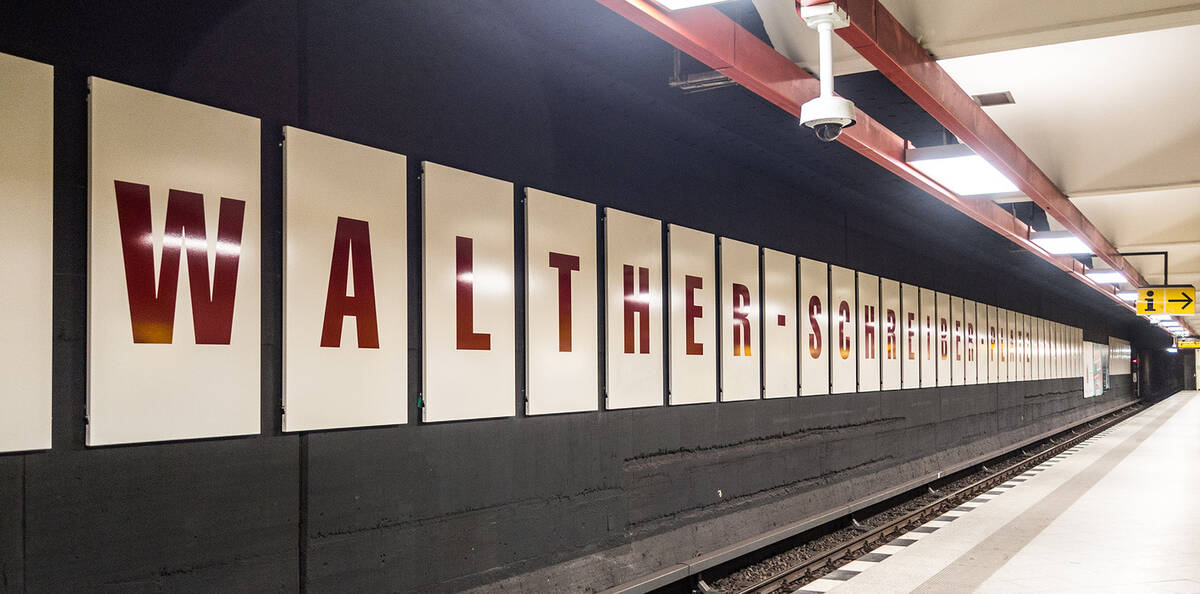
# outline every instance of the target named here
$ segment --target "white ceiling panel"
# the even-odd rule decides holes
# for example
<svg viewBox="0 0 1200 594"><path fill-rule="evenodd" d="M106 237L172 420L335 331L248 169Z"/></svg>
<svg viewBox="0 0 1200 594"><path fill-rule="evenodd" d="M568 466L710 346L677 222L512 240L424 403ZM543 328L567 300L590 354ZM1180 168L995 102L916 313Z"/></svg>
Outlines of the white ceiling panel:
<svg viewBox="0 0 1200 594"><path fill-rule="evenodd" d="M1193 0L1074 0L1070 2L1034 0L881 0L883 4L932 55L943 59L1194 24L1200 24L1200 3ZM816 36L797 15L794 0L754 0L772 43L779 52L811 71L816 71L817 55ZM835 38L835 72L840 75L875 69L846 44Z"/></svg>

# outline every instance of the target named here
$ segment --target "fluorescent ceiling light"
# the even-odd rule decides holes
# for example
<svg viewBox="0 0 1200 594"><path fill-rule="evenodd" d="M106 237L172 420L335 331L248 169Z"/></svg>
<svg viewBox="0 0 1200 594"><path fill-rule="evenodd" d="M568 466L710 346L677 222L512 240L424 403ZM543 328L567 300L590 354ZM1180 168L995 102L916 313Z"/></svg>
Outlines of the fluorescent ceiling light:
<svg viewBox="0 0 1200 594"><path fill-rule="evenodd" d="M1066 231L1048 231L1044 232L1033 232L1030 237L1033 242L1052 254L1060 255L1079 254L1092 254L1091 248L1077 237Z"/></svg>
<svg viewBox="0 0 1200 594"><path fill-rule="evenodd" d="M1164 320L1168 320L1172 319L1170 315L1166 314L1150 314L1148 317L1149 320L1156 323L1160 322Z"/></svg>
<svg viewBox="0 0 1200 594"><path fill-rule="evenodd" d="M1175 347L1170 347L1166 349L1166 352L1171 353L1173 354L1178 352L1178 349Z"/></svg>
<svg viewBox="0 0 1200 594"><path fill-rule="evenodd" d="M919 171L953 192L961 196L1010 193L1019 192L1018 188L1006 177L985 160L962 143L937 146L907 149L905 156L906 161Z"/></svg>
<svg viewBox="0 0 1200 594"><path fill-rule="evenodd" d="M678 10L720 3L728 0L654 0L654 2L670 10Z"/></svg>
<svg viewBox="0 0 1200 594"><path fill-rule="evenodd" d="M1138 300L1138 292L1134 291L1122 291L1117 294L1117 297L1127 302L1133 303Z"/></svg>
<svg viewBox="0 0 1200 594"><path fill-rule="evenodd" d="M1102 283L1119 284L1128 282L1125 276L1119 272L1112 270L1094 270L1086 273L1088 278L1098 283Z"/></svg>

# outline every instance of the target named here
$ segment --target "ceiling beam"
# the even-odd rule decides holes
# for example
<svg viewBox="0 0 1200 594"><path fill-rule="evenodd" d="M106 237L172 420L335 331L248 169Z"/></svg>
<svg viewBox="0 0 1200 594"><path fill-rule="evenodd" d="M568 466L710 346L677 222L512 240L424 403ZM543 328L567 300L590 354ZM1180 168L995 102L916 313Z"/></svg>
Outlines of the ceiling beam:
<svg viewBox="0 0 1200 594"><path fill-rule="evenodd" d="M819 95L819 80L711 6L677 11L668 11L647 0L596 0L601 4L729 78L798 119L802 103ZM999 205L983 198L956 195L912 167L904 159L909 142L858 109L856 125L845 129L836 140L1049 263L1128 309L1133 307L1118 298L1112 286L1099 284L1086 277L1083 265L1073 258L1052 255L1030 240L1031 228Z"/></svg>
<svg viewBox="0 0 1200 594"><path fill-rule="evenodd" d="M797 7L823 4L833 1L848 14L851 26L837 29L839 36L862 55L919 105L958 138L1009 178L1020 190L1089 246L1095 254L1137 286L1147 284L1139 271L1123 258L1112 244L1055 185L1048 177L957 84L892 14L877 0L797 0Z"/></svg>

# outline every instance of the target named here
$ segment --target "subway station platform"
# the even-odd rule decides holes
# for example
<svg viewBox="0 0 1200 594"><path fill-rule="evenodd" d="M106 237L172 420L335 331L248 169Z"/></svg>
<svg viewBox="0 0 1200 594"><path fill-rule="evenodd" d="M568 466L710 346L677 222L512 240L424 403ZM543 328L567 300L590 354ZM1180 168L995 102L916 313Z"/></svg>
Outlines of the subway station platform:
<svg viewBox="0 0 1200 594"><path fill-rule="evenodd" d="M1185 391L1159 402L1130 419L965 504L799 590L803 592L871 593L894 592L958 593L1079 592L1200 593L1200 487L1200 392Z"/></svg>

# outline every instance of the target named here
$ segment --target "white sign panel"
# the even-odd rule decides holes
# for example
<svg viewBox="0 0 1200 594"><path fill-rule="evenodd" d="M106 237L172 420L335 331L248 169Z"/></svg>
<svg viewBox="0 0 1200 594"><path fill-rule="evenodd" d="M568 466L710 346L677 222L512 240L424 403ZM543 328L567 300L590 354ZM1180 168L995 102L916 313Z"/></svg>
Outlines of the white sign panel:
<svg viewBox="0 0 1200 594"><path fill-rule="evenodd" d="M1082 380L1082 389L1084 398L1090 398L1098 395L1096 377L1101 370L1099 365L1093 364L1086 366ZM1090 362L1094 362L1096 353L1092 351L1097 350L1100 345L1088 342L1083 345L1083 351L1085 358Z"/></svg>
<svg viewBox="0 0 1200 594"><path fill-rule="evenodd" d="M284 272L283 431L297 431L405 423L407 419L407 364L408 352L406 180L406 157L294 128L284 127Z"/></svg>
<svg viewBox="0 0 1200 594"><path fill-rule="evenodd" d="M830 266L831 311L832 315L830 326L832 342L831 357L831 390L832 394L855 392L857 380L855 271L837 266Z"/></svg>
<svg viewBox="0 0 1200 594"><path fill-rule="evenodd" d="M0 248L6 256L0 259L0 325L4 330L4 339L0 341L0 431L0 453L51 448L52 313L53 245L53 67L0 53L0 210Z"/></svg>
<svg viewBox="0 0 1200 594"><path fill-rule="evenodd" d="M1012 381L1015 367L1012 360L1011 324L1012 316L1012 312L1002 309L998 311L998 347L1000 350L999 358L1001 367L1000 374L1001 372L1000 382Z"/></svg>
<svg viewBox="0 0 1200 594"><path fill-rule="evenodd" d="M1058 378L1063 378L1067 377L1066 368L1066 347L1065 334L1063 325L1056 322L1055 327L1056 353L1056 366L1057 372L1056 374Z"/></svg>
<svg viewBox="0 0 1200 594"><path fill-rule="evenodd" d="M1080 377L1075 368L1073 328L1064 324L1063 329L1064 359L1064 378Z"/></svg>
<svg viewBox="0 0 1200 594"><path fill-rule="evenodd" d="M973 385L978 383L979 373L979 363L978 358L979 346L976 302L964 299L963 312L963 339L965 352L964 357L964 381L966 385Z"/></svg>
<svg viewBox="0 0 1200 594"><path fill-rule="evenodd" d="M881 335L879 287L879 280L878 276L857 272L858 303L857 343L858 361L858 392L879 391L880 385L881 359Z"/></svg>
<svg viewBox="0 0 1200 594"><path fill-rule="evenodd" d="M1076 335L1077 353L1080 360L1080 368L1077 372L1082 374L1082 361L1083 357L1082 350L1082 345L1084 341L1083 328L1075 328ZM1109 372L1110 380L1112 374L1111 367L1111 363L1110 361ZM1107 353L1111 352L1111 347L1108 347Z"/></svg>
<svg viewBox="0 0 1200 594"><path fill-rule="evenodd" d="M598 316L599 308L596 207L592 204L534 189L525 189L526 293L526 411L531 415L598 410L599 393Z"/></svg>
<svg viewBox="0 0 1200 594"><path fill-rule="evenodd" d="M1054 377L1061 380L1063 376L1062 369L1062 325L1055 322L1050 327L1051 335L1054 342L1054 362L1051 363L1054 365Z"/></svg>
<svg viewBox="0 0 1200 594"><path fill-rule="evenodd" d="M1034 380L1038 380L1042 379L1040 372L1039 357L1040 359L1040 337L1039 328L1040 320L1036 317L1031 316L1029 320L1030 346L1031 353L1030 362L1030 378Z"/></svg>
<svg viewBox="0 0 1200 594"><path fill-rule="evenodd" d="M829 393L830 383L829 367L830 363L829 354L832 343L830 336L831 317L829 309L829 271L826 263L800 257L799 262L800 288L800 305L802 314L800 355L801 361L801 377L802 395L820 395Z"/></svg>
<svg viewBox="0 0 1200 594"><path fill-rule="evenodd" d="M987 336L988 320L987 314L988 306L983 303L976 303L975 308L976 354L977 375L977 384L985 384L989 383L988 340Z"/></svg>
<svg viewBox="0 0 1200 594"><path fill-rule="evenodd" d="M1059 326L1057 322L1050 322L1050 340L1051 358L1050 362L1051 370L1051 378L1058 379L1062 378L1061 371L1061 348L1059 332Z"/></svg>
<svg viewBox="0 0 1200 594"><path fill-rule="evenodd" d="M1074 328L1064 325L1063 328L1064 354L1064 377L1070 378L1079 376L1075 368L1075 352L1073 332Z"/></svg>
<svg viewBox="0 0 1200 594"><path fill-rule="evenodd" d="M614 409L663 405L663 347L662 228L661 221L609 208L605 208L606 268L606 316L607 388L606 408Z"/></svg>
<svg viewBox="0 0 1200 594"><path fill-rule="evenodd" d="M1028 380L1034 380L1038 379L1036 374L1037 368L1036 366L1037 356L1036 327L1037 321L1036 317L1027 315L1025 320L1026 328L1027 351L1026 376Z"/></svg>
<svg viewBox="0 0 1200 594"><path fill-rule="evenodd" d="M1009 363L1010 355L1009 326L1009 311L997 308L996 312L997 318L996 324L997 330L997 344L996 344L998 368L998 376L997 381L1002 383L1010 381L1010 367Z"/></svg>
<svg viewBox="0 0 1200 594"><path fill-rule="evenodd" d="M1039 351L1038 334L1038 319L1030 315L1027 321L1028 325L1029 343L1029 361L1028 365L1029 371L1029 378L1032 380L1041 380L1038 364Z"/></svg>
<svg viewBox="0 0 1200 594"><path fill-rule="evenodd" d="M670 379L669 402L673 404L687 404L717 401L718 344L717 339L717 280L715 255L716 243L712 234L674 225L668 225L670 272Z"/></svg>
<svg viewBox="0 0 1200 594"><path fill-rule="evenodd" d="M1031 324L1031 316L1022 314L1022 336L1024 348L1024 379L1028 381L1033 379L1032 363L1033 359L1033 352Z"/></svg>
<svg viewBox="0 0 1200 594"><path fill-rule="evenodd" d="M722 321L721 340L721 401L749 400L761 398L761 372L760 331L761 327L759 277L759 250L757 246L722 237L720 241L721 281L721 317Z"/></svg>
<svg viewBox="0 0 1200 594"><path fill-rule="evenodd" d="M799 381L798 370L798 330L800 326L800 319L797 314L797 267L796 258L790 254L763 248L763 283L764 323L763 330L764 396L768 398L794 396L798 394Z"/></svg>
<svg viewBox="0 0 1200 594"><path fill-rule="evenodd" d="M962 298L953 295L951 299L951 338L952 364L951 375L952 385L962 385L966 384L965 375L967 354L964 303Z"/></svg>
<svg viewBox="0 0 1200 594"><path fill-rule="evenodd" d="M987 305L987 349L988 383L996 383L1000 381L1000 361L998 343L997 310L994 306Z"/></svg>
<svg viewBox="0 0 1200 594"><path fill-rule="evenodd" d="M1129 342L1124 340L1109 336L1110 375L1126 375L1131 373L1131 347Z"/></svg>
<svg viewBox="0 0 1200 594"><path fill-rule="evenodd" d="M920 290L913 285L901 284L901 329L902 333L901 344L901 380L903 389L913 389L921 387L921 364L923 360L921 353L921 347L923 343L921 331L921 311L919 298Z"/></svg>
<svg viewBox="0 0 1200 594"><path fill-rule="evenodd" d="M938 342L936 337L937 311L937 294L932 290L921 288L919 300L921 333L921 348L920 388L934 387L938 385L938 371L937 358Z"/></svg>
<svg viewBox="0 0 1200 594"><path fill-rule="evenodd" d="M1064 378L1078 377L1075 368L1075 358L1074 347L1073 328L1064 324L1063 328L1064 362Z"/></svg>
<svg viewBox="0 0 1200 594"><path fill-rule="evenodd" d="M512 183L428 162L423 162L422 188L423 232L423 421L432 422L511 416L515 414L515 328L513 187Z"/></svg>
<svg viewBox="0 0 1200 594"><path fill-rule="evenodd" d="M881 279L880 298L880 306L882 326L882 340L881 355L882 359L881 378L881 390L896 390L901 388L901 344L904 339L901 317L902 312L900 296L901 292L900 283L889 279Z"/></svg>
<svg viewBox="0 0 1200 594"><path fill-rule="evenodd" d="M935 323L936 339L936 368L937 386L952 386L952 345L950 295L938 292L936 296L936 319Z"/></svg>
<svg viewBox="0 0 1200 594"><path fill-rule="evenodd" d="M1028 315L1022 315L1024 350L1024 358L1025 378L1028 382L1034 379L1033 370L1034 351L1033 338L1033 317Z"/></svg>
<svg viewBox="0 0 1200 594"><path fill-rule="evenodd" d="M225 436L259 433L261 409L260 250L260 120L92 77L90 83L88 414L87 446Z"/></svg>
<svg viewBox="0 0 1200 594"><path fill-rule="evenodd" d="M1021 329L1021 314L1017 312L1009 312L1009 333L1012 337L1012 349L1009 350L1013 353L1012 370L1012 377L1015 382L1024 382L1025 378L1025 331Z"/></svg>
<svg viewBox="0 0 1200 594"><path fill-rule="evenodd" d="M1020 381L1021 360L1018 348L1018 338L1016 322L1016 313L1010 310L1006 312L1007 316L1008 339L1009 381Z"/></svg>
<svg viewBox="0 0 1200 594"><path fill-rule="evenodd" d="M1052 378L1051 371L1049 365L1049 356L1050 350L1048 326L1048 321L1044 319L1038 319L1039 346L1039 369L1040 379L1044 380Z"/></svg>

